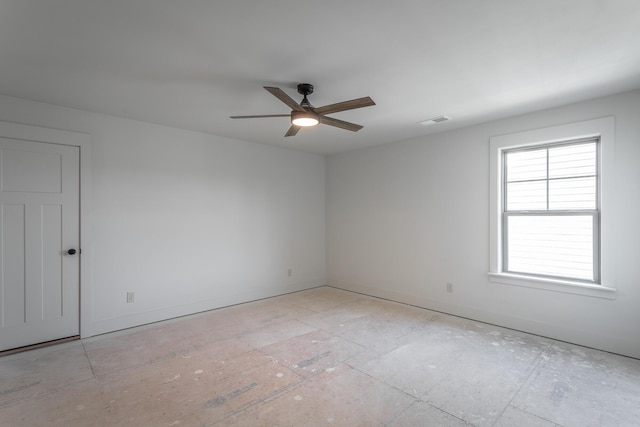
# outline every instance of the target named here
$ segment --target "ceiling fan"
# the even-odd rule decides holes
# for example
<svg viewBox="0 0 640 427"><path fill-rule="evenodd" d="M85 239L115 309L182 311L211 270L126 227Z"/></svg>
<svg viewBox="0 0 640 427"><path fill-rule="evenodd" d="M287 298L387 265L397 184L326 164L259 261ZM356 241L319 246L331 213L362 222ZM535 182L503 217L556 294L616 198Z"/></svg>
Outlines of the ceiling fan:
<svg viewBox="0 0 640 427"><path fill-rule="evenodd" d="M313 107L307 98L307 96L313 93L314 85L307 83L302 83L297 85L297 92L303 95L303 99L299 104L282 90L276 87L263 86L264 88L292 109L290 114L255 115L243 116L229 116L233 119L260 118L283 117L291 117L291 126L284 136L287 137L296 135L301 127L315 126L320 123L355 132L363 128L363 126L325 116L328 114L375 105L375 102L369 97L359 98L320 107Z"/></svg>

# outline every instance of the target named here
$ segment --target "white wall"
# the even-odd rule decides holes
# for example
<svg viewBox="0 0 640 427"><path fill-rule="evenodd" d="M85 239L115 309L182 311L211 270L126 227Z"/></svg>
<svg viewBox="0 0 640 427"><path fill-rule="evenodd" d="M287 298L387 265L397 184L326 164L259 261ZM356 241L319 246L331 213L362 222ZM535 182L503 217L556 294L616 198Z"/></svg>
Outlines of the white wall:
<svg viewBox="0 0 640 427"><path fill-rule="evenodd" d="M88 133L92 139L92 239L91 328L84 329L96 334L177 316L317 286L325 284L325 162L322 156L239 141L146 123L0 96L0 120ZM126 291L135 291L135 303L126 305ZM293 268L293 276L286 275L289 268Z"/></svg>
<svg viewBox="0 0 640 427"><path fill-rule="evenodd" d="M326 247L329 284L640 358L640 160L640 90L390 145L331 156L326 161ZM91 330L93 334L325 284L325 159L321 156L260 145L124 119L0 96L0 120L89 133L92 138L92 283ZM487 277L489 258L488 246L489 140L491 136L612 115L616 118L616 214L617 299L611 300L491 283ZM135 291L136 303L125 304L126 291ZM454 283L454 293L446 293L445 282ZM294 276L286 276L291 266Z"/></svg>
<svg viewBox="0 0 640 427"><path fill-rule="evenodd" d="M378 296L635 357L640 357L640 136L640 90L534 113L398 143L331 156L327 160L327 274L330 285ZM489 256L489 137L601 117L615 115L616 155L614 216L617 227L614 231L617 291L613 300L493 283L488 280ZM446 282L454 283L454 293L446 293Z"/></svg>

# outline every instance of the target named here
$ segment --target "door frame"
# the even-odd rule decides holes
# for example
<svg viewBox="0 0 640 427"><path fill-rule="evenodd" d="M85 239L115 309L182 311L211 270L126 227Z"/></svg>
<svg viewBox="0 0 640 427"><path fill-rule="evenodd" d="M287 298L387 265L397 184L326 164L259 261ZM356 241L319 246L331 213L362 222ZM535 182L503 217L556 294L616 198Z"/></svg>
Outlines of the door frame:
<svg viewBox="0 0 640 427"><path fill-rule="evenodd" d="M84 338L92 336L92 318L91 314L92 288L91 273L92 269L91 232L92 228L91 223L92 167L92 147L90 134L16 123L0 121L0 137L29 141L74 146L79 147L80 155L80 201L79 224L81 256L79 260L80 264L80 298L79 303L80 337Z"/></svg>

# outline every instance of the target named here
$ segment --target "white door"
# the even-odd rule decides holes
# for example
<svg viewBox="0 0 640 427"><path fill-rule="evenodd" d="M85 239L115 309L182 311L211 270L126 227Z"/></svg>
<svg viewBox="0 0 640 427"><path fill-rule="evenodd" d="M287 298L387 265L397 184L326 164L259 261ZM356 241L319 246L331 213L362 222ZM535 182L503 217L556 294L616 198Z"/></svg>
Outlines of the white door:
<svg viewBox="0 0 640 427"><path fill-rule="evenodd" d="M0 351L62 338L79 335L79 161L79 147L1 138L0 140Z"/></svg>

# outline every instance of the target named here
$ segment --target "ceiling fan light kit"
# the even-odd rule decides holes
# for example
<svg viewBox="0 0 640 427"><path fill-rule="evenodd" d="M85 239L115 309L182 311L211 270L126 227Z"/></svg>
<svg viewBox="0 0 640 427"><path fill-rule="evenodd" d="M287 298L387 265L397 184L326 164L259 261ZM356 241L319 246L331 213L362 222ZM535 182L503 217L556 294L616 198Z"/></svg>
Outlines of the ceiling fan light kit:
<svg viewBox="0 0 640 427"><path fill-rule="evenodd" d="M291 123L296 126L305 127L315 126L319 124L318 115L311 111L306 112L292 111L291 114Z"/></svg>
<svg viewBox="0 0 640 427"><path fill-rule="evenodd" d="M364 126L325 116L329 114L354 109L375 105L375 102L369 97L360 98L328 105L316 108L312 106L307 97L309 95L313 93L314 87L308 83L302 83L297 85L298 93L303 94L303 99L299 104L283 91L279 88L275 87L264 86L264 89L268 91L292 109L290 114L291 126L284 137L295 136L301 127L309 127L314 126L320 123L355 132L361 129ZM284 114L273 114L269 115L229 116L233 119L285 117L290 115Z"/></svg>

